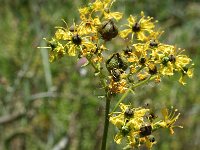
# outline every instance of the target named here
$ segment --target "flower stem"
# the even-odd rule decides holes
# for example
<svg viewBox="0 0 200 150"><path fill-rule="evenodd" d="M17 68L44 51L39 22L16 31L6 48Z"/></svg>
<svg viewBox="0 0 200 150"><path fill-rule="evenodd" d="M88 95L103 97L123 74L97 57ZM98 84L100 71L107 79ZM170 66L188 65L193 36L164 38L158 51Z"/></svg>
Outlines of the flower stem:
<svg viewBox="0 0 200 150"><path fill-rule="evenodd" d="M102 140L101 150L106 150L107 134L108 134L109 122L109 113L110 107L111 95L109 91L108 90L106 83L104 79L104 75L101 69L100 71L91 60L91 58L87 57L87 59L92 66L95 70L97 72L99 72L99 77L102 85L105 89L106 96L105 94L106 100L105 116L104 120L105 118L104 123L104 128Z"/></svg>
<svg viewBox="0 0 200 150"><path fill-rule="evenodd" d="M117 103L112 111L113 112L117 109L120 103L126 98L129 93L131 89L129 88L122 96Z"/></svg>
<svg viewBox="0 0 200 150"><path fill-rule="evenodd" d="M150 77L146 79L135 84L128 89L127 90L122 96L117 103L111 113L115 111L118 107L121 102L128 96L129 92L133 91L131 90L142 85L148 82L149 81L150 81L156 78L156 76L151 76L153 77Z"/></svg>
<svg viewBox="0 0 200 150"><path fill-rule="evenodd" d="M103 133L102 142L101 150L106 150L107 135L108 134L109 122L109 112L110 106L111 96L109 92L107 92L106 97L106 105L105 116L104 120L105 118L104 123L104 129Z"/></svg>

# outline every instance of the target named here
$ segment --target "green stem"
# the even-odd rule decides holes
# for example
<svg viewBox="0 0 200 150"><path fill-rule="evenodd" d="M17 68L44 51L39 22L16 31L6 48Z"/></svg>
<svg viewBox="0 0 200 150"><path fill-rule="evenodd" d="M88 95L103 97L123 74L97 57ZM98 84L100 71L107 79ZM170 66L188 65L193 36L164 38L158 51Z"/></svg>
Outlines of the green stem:
<svg viewBox="0 0 200 150"><path fill-rule="evenodd" d="M107 135L108 134L109 122L109 111L110 107L111 95L108 93L106 96L106 108L105 113L104 128L102 140L102 143L101 150L106 150Z"/></svg>
<svg viewBox="0 0 200 150"><path fill-rule="evenodd" d="M118 107L121 102L128 96L129 92L133 91L131 90L142 85L148 82L149 81L150 81L156 78L156 76L152 76L154 77L150 77L144 80L137 83L132 86L124 93L115 106L111 113L115 111Z"/></svg>
<svg viewBox="0 0 200 150"><path fill-rule="evenodd" d="M117 109L119 105L127 96L131 90L131 88L129 88L122 96L117 103L112 111L113 112Z"/></svg>
<svg viewBox="0 0 200 150"><path fill-rule="evenodd" d="M106 86L106 81L104 79L104 75L102 71L100 70L102 69L98 69L93 62L92 62L90 57L86 57L88 61L92 66L94 68L95 72L99 72L99 75L101 83L105 89L107 85Z"/></svg>
<svg viewBox="0 0 200 150"><path fill-rule="evenodd" d="M106 105L105 112L104 129L103 133L102 142L101 150L106 150L107 137L109 125L109 113L110 107L111 95L108 91L107 85L105 80L104 79L105 76L104 75L101 69L97 69L99 68L95 66L95 65L91 60L91 58L87 57L87 59L92 66L95 70L95 72L99 72L99 76L101 83L105 89L106 97Z"/></svg>

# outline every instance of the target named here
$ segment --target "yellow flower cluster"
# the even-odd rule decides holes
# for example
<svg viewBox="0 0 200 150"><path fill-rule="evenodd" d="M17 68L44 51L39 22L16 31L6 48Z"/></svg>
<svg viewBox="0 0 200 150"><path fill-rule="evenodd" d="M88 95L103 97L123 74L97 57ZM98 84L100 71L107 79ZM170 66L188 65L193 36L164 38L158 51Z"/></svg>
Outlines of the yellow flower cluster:
<svg viewBox="0 0 200 150"><path fill-rule="evenodd" d="M127 143L127 147L132 148L137 148L144 144L145 144L147 148L151 149L154 144L156 144L156 142L155 137L151 134L160 128L167 128L169 129L171 134L173 134L174 133L173 128L175 127L179 127L183 128L180 126L174 126L174 124L178 118L180 114L176 114L176 110L175 110L170 113L169 114L168 109L163 109L162 113L163 115L163 120L156 121L157 119L154 113L149 109L140 107L138 108L134 108L130 105L126 105L122 103L121 102L119 106L121 110L121 112L115 112L110 115L110 122L116 126L118 130L118 132L115 137L114 139L117 144L120 144L124 138L126 139Z"/></svg>
<svg viewBox="0 0 200 150"><path fill-rule="evenodd" d="M146 17L142 11L141 13L141 17L137 17L130 15L127 20L129 24L125 24L119 29L116 24L122 17L122 13L118 12L112 12L111 7L114 1L110 0L97 0L93 3L90 3L85 7L79 9L81 22L68 27L67 22L65 27L58 27L53 38L51 40L47 40L50 50L50 61L53 61L66 55L82 57L88 57L99 66L101 62L105 59L106 55L103 55L103 51L107 50L112 51L106 47L106 43L116 37L128 40L128 46L122 50L118 50L118 53L113 54L110 58L107 58L106 66L108 70L110 83L109 87L112 93L123 93L132 85L151 76L156 76L156 81L159 82L162 76L172 76L176 72L180 72L181 76L179 80L180 83L185 84L185 77L187 76L191 78L193 74L193 64L191 64L191 59L186 55L182 54L183 50L179 49L172 45L161 43L158 39L164 31L155 31L155 23L158 21L153 21L153 17ZM118 80L116 80L116 76L112 73L118 68ZM127 74L122 77L121 79L122 74Z"/></svg>
<svg viewBox="0 0 200 150"><path fill-rule="evenodd" d="M45 39L50 49L49 56L51 62L66 55L71 56L86 57L88 61L95 70L95 75L99 75L102 85L110 95L120 93L124 93L148 81L153 80L156 82L160 82L163 76L172 76L176 73L180 73L179 82L184 85L186 76L190 78L193 76L193 66L192 61L188 56L183 54L184 50L171 45L160 42L159 37L164 33L155 27L155 23L158 21L154 21L153 17L145 16L144 12L141 12L140 17L130 15L126 20L127 24L120 24L120 20L123 19L123 13L119 12L112 12L111 8L115 0L96 0L92 3L90 3L86 6L79 9L80 17L80 24L74 23L70 26L64 21L66 27L56 27L56 31L53 37L49 40ZM133 147L139 147L140 145L145 143L148 148L150 148L156 143L152 133L153 132L160 128L168 128L172 134L173 132L173 125L179 116L173 112L169 114L167 109L163 110L164 119L160 121L154 122L152 114L150 116L150 110L145 108L133 108L129 105L125 105L120 103L121 112L117 113L112 113L110 116L110 122L114 124L119 130L118 134L115 137L115 142L120 144L123 138L127 137L128 146ZM110 49L108 43L115 38L119 41L126 46L122 48L118 49Z"/></svg>

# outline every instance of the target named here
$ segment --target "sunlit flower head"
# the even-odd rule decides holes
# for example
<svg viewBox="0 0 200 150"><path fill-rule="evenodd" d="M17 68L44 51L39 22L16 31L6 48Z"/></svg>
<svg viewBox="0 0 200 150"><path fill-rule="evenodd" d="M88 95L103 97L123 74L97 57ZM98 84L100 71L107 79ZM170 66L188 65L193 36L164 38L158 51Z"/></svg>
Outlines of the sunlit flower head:
<svg viewBox="0 0 200 150"><path fill-rule="evenodd" d="M159 122L158 124L162 127L164 128L168 128L169 129L171 134L174 134L174 132L173 128L175 127L184 128L181 126L176 126L174 125L178 118L179 118L180 114L181 113L176 114L176 112L179 110L175 109L175 110L172 109L170 113L169 110L166 108L165 107L162 111L162 114L164 118L164 120Z"/></svg>
<svg viewBox="0 0 200 150"><path fill-rule="evenodd" d="M141 12L141 17L138 21L136 17L133 17L131 14L130 17L126 20L128 20L128 24L126 25L128 28L123 30L123 31L120 32L120 36L123 38L126 38L129 34L133 35L131 36L132 38L130 39L133 39L133 36L136 35L138 40L142 41L146 40L148 35L152 32L155 26L153 22L152 23L153 17L145 17L143 12Z"/></svg>
<svg viewBox="0 0 200 150"><path fill-rule="evenodd" d="M55 39L57 40L61 40L65 41L65 47L67 47L68 51L68 55L71 56L75 56L77 54L77 50L79 54L83 49L91 49L95 47L95 43L94 45L91 41L88 40L86 36L83 36L83 32L80 32L80 27L74 24L72 27L74 28L65 28L67 29L62 28L58 28L55 34Z"/></svg>
<svg viewBox="0 0 200 150"><path fill-rule="evenodd" d="M111 7L115 1L116 0L102 0L104 1L100 0L96 0L92 5L93 10L95 11L99 11L103 14L104 18L105 19L110 20L108 19L113 19L117 20L117 21L121 19L123 14L120 12L111 12Z"/></svg>

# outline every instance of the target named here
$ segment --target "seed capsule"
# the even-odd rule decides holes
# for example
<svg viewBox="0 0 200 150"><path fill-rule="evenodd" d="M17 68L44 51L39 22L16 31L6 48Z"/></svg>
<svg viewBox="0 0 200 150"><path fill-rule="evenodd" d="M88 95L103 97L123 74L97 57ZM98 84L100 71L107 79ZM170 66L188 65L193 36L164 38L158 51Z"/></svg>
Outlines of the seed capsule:
<svg viewBox="0 0 200 150"><path fill-rule="evenodd" d="M127 108L124 113L124 116L128 118L133 117L134 113L134 112L131 108Z"/></svg>
<svg viewBox="0 0 200 150"><path fill-rule="evenodd" d="M151 40L149 45L152 47L157 47L158 45L158 44L155 40Z"/></svg>
<svg viewBox="0 0 200 150"><path fill-rule="evenodd" d="M123 126L121 130L121 133L125 136L130 132L129 128L127 126Z"/></svg>
<svg viewBox="0 0 200 150"><path fill-rule="evenodd" d="M146 61L146 60L143 56L141 59L140 57L139 63L142 65L144 65Z"/></svg>
<svg viewBox="0 0 200 150"><path fill-rule="evenodd" d="M147 117L150 122L151 122L155 119L157 118L157 114L156 116L154 112L150 112L148 116Z"/></svg>
<svg viewBox="0 0 200 150"><path fill-rule="evenodd" d="M156 74L157 72L157 66L156 68L155 64L149 64L148 69L149 69L149 73L152 75Z"/></svg>
<svg viewBox="0 0 200 150"><path fill-rule="evenodd" d="M102 38L106 41L110 41L110 40L118 35L118 31L117 27L112 20L107 20L109 21L104 21L100 26L98 30L98 31L101 35Z"/></svg>
<svg viewBox="0 0 200 150"><path fill-rule="evenodd" d="M110 72L114 69L116 68L117 69L121 69L125 71L128 67L128 63L124 57L120 56L120 54L118 53L116 53L112 55L111 58L106 61L106 66L109 72Z"/></svg>
<svg viewBox="0 0 200 150"><path fill-rule="evenodd" d="M142 137L146 136L151 135L152 131L152 126L150 125L145 125L147 126L142 126L140 129L140 136Z"/></svg>
<svg viewBox="0 0 200 150"><path fill-rule="evenodd" d="M188 70L188 68L187 67L183 67L183 74L186 74Z"/></svg>
<svg viewBox="0 0 200 150"><path fill-rule="evenodd" d="M171 55L168 56L170 62L174 63L176 61L176 57L175 56L171 54Z"/></svg>
<svg viewBox="0 0 200 150"><path fill-rule="evenodd" d="M72 42L76 45L80 45L82 41L81 37L77 34L73 36L72 37Z"/></svg>
<svg viewBox="0 0 200 150"><path fill-rule="evenodd" d="M135 32L139 32L140 30L140 24L136 22L132 27L132 31Z"/></svg>

